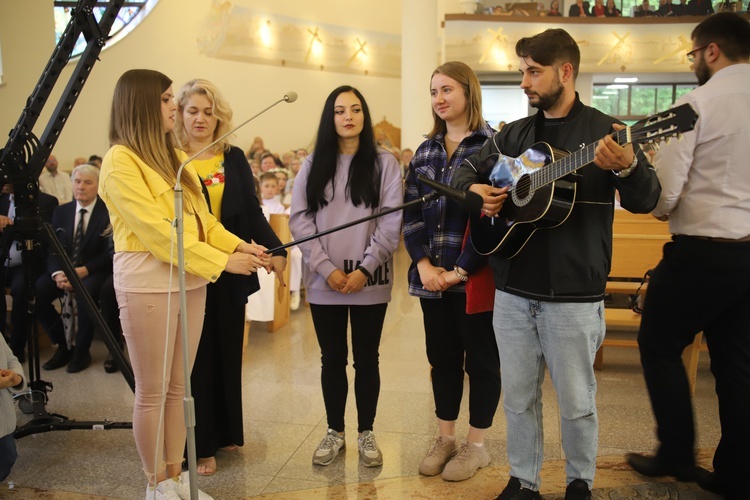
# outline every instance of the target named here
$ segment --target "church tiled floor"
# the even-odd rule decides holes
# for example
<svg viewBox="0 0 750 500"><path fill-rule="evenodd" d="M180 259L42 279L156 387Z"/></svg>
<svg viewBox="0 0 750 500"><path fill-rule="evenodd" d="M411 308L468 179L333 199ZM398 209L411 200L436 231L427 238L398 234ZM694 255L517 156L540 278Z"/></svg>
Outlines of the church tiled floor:
<svg viewBox="0 0 750 500"><path fill-rule="evenodd" d="M356 447L356 424L353 388L347 404L347 439L350 447L329 467L312 466L311 455L327 428L319 380L319 352L308 308L303 305L286 326L270 334L264 324L253 324L244 358L243 382L244 392L245 446L236 453L219 453L217 474L199 479L200 487L218 500L250 498L305 500L310 499L493 499L509 479L505 443L505 419L501 404L486 443L493 463L468 481L456 483L419 476L416 470L436 430L419 303L406 294L407 255L401 248L397 255L397 275L383 333L380 356L381 392L374 432L385 457L383 468L369 469L359 465ZM19 460L7 480L0 485L0 498L73 500L106 498L143 499L146 484L130 430L76 430L35 434L18 440ZM605 368L597 374L600 433L595 498L626 499L715 499L693 484L648 480L632 472L623 461L627 451L651 452L656 446L654 424L636 350L611 348L607 351ZM106 374L101 366L106 355L104 345L97 341L92 349L93 366L75 375L64 371L42 372L42 379L54 383L46 410L77 420L131 421L133 394L120 374ZM541 491L546 500L562 499L565 487L564 464L560 439L558 406L548 377L543 388L545 458ZM719 438L718 409L706 352L701 355L694 402L700 463L710 468L711 456ZM460 438L468 430L466 400L458 426ZM49 348L42 353L42 363L53 353ZM30 418L19 412L19 424ZM354 371L349 367L350 388ZM633 335L623 331L611 335Z"/></svg>

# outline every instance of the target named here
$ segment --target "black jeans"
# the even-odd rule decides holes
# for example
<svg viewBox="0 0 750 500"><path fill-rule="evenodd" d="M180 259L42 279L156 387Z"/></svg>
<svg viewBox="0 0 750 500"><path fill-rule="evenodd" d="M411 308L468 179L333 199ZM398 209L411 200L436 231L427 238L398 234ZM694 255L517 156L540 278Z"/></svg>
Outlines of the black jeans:
<svg viewBox="0 0 750 500"><path fill-rule="evenodd" d="M499 402L501 390L500 363L492 322L492 312L466 314L466 295L462 293L444 293L441 299L420 299L422 309L426 340L426 353L431 366L432 384L437 418L451 422L458 418L464 384L464 371L469 377L469 424L476 428L483 429L490 428Z"/></svg>
<svg viewBox="0 0 750 500"><path fill-rule="evenodd" d="M379 361L379 346L387 303L371 305L310 305L313 321L321 351L321 381L329 428L339 432L344 431L345 425L344 415L348 390L348 382L346 368L348 361L347 326L350 315L351 319L353 366L355 370L355 381L354 386L358 416L358 432L372 430L375 417L380 388Z"/></svg>
<svg viewBox="0 0 750 500"><path fill-rule="evenodd" d="M658 458L673 466L690 466L694 464L694 424L688 380L681 358L682 350L692 342L698 332L703 331L708 345L718 398L722 435L714 457L714 469L727 495L741 497L746 494L746 474L750 467L750 427L747 419L750 414L750 243L725 243L685 236L676 236L664 248L664 256L652 275L644 305L644 311L638 338L645 378L657 424L660 443Z"/></svg>

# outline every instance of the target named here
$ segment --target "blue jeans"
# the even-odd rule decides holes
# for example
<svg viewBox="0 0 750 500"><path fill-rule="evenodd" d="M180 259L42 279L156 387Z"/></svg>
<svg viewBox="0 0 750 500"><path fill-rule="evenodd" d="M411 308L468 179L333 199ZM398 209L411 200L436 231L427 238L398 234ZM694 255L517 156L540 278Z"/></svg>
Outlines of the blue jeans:
<svg viewBox="0 0 750 500"><path fill-rule="evenodd" d="M534 301L496 290L493 321L500 359L504 392L504 407L507 423L507 446L511 477L517 477L525 488L539 491L543 452L542 399L541 387L544 377L546 363L556 392L561 419L561 431L563 448L566 458L567 484L576 479L583 479L591 489L594 480L598 439L598 423L595 399L597 385L593 369L594 357L604 338L605 330L603 302L587 303L562 303Z"/></svg>
<svg viewBox="0 0 750 500"><path fill-rule="evenodd" d="M0 439L0 481L5 480L9 474L18 456L17 453L14 435L11 433Z"/></svg>

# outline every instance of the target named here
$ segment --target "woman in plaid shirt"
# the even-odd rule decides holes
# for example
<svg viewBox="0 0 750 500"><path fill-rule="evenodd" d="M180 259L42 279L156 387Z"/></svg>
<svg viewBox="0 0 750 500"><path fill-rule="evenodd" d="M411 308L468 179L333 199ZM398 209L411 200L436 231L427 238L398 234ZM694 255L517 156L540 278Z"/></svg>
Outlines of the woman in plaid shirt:
<svg viewBox="0 0 750 500"><path fill-rule="evenodd" d="M455 202L442 197L423 205L422 210L405 210L404 215L404 238L412 263L409 270L409 293L420 298L424 319L427 355L430 363L439 435L418 469L421 474L432 476L441 473L444 480L459 481L472 477L478 469L489 464L490 458L484 445L485 434L491 425L499 400L501 388L499 358L492 325L492 311L467 315L465 284L484 262L470 244L461 250L469 215ZM472 70L462 62L447 62L432 73L430 89L434 126L416 152L407 173L405 201L409 202L431 192L430 188L417 181L420 174L449 185L453 174L463 160L478 150L494 132L481 115L481 85ZM465 444L456 444L455 427L463 392L464 371L468 374L470 385L469 420L470 428Z"/></svg>

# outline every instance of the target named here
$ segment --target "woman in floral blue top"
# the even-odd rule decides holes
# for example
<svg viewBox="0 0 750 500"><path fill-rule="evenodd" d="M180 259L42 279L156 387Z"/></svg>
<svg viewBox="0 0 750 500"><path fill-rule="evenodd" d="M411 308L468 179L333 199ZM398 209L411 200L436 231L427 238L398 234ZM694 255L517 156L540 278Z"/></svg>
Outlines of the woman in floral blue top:
<svg viewBox="0 0 750 500"><path fill-rule="evenodd" d="M476 253L470 243L462 250L469 215L454 201L442 197L423 205L421 210L405 210L404 215L404 238L412 263L409 270L409 294L419 297L423 312L427 355L430 363L439 435L418 469L420 473L429 476L441 474L444 480L459 481L472 477L479 468L487 466L491 461L483 440L491 425L499 400L501 388L499 358L492 325L492 312L467 314L465 284L485 261ZM432 191L416 179L420 174L449 185L453 173L463 160L478 150L494 132L481 116L481 89L477 77L468 66L460 62L446 62L433 72L430 83L430 91L434 123L432 129L413 157L407 174L405 201L409 202ZM469 376L469 432L465 443L456 443L455 426L463 393L464 372Z"/></svg>

